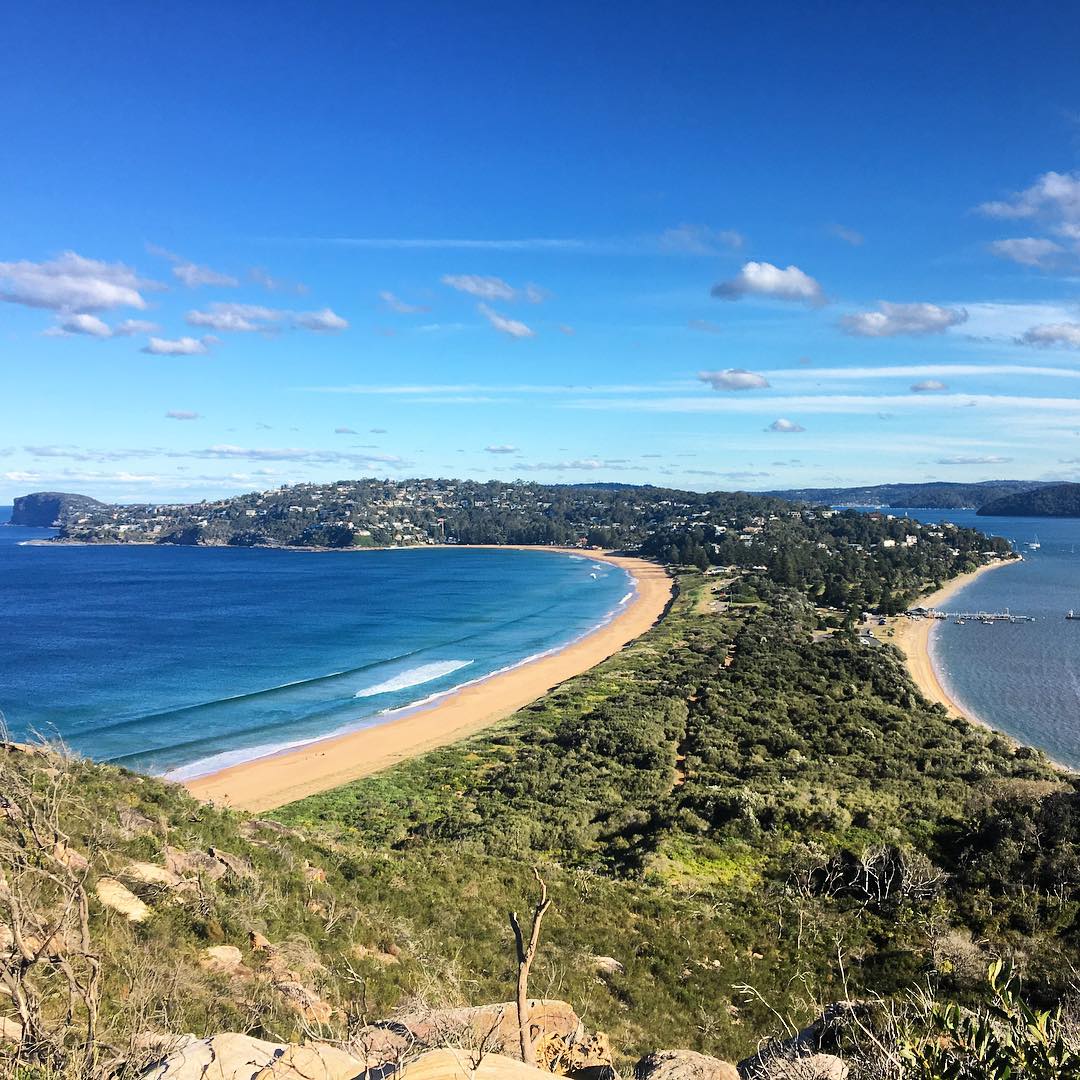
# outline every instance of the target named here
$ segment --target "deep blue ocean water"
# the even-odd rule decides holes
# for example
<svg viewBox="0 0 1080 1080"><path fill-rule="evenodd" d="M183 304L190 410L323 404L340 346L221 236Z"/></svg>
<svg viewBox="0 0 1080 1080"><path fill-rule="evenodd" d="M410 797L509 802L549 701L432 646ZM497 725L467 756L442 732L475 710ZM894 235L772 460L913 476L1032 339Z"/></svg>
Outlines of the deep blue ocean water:
<svg viewBox="0 0 1080 1080"><path fill-rule="evenodd" d="M552 552L422 549L333 553L214 548L26 545L49 531L0 527L0 708L15 739L33 732L61 737L74 751L146 772L190 775L378 720L388 711L407 707L566 644L605 621L632 592L632 582L622 569L581 557Z"/></svg>
<svg viewBox="0 0 1080 1080"><path fill-rule="evenodd" d="M1066 621L1064 615L1070 608L1080 613L1080 519L980 517L973 511L891 508L887 512L927 522L949 521L1011 540L1024 557L1023 561L984 574L953 596L946 605L950 611L1008 610L1037 619L1031 624L938 622L931 633L930 656L940 679L954 699L985 722L1027 744L1040 747L1058 762L1080 769L1080 621ZM1026 546L1036 539L1041 546L1034 550Z"/></svg>

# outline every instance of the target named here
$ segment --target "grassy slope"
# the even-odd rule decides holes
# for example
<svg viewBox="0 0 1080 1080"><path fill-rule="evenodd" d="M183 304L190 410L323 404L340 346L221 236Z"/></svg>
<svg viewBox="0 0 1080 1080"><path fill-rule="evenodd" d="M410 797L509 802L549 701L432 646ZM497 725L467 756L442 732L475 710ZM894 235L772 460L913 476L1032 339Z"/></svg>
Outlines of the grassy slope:
<svg viewBox="0 0 1080 1080"><path fill-rule="evenodd" d="M473 1003L511 996L512 946L506 912L529 904L532 864L541 865L555 899L534 973L533 992L570 999L592 1027L607 1030L623 1061L652 1048L682 1046L737 1059L777 1026L771 1009L806 1021L822 1002L870 988L888 992L941 965L941 945L961 924L1019 952L1034 973L1044 967L1039 950L1072 949L1073 907L1059 908L1056 924L1013 920L969 897L962 916L948 889L884 903L793 888L801 871L880 842L947 864L962 843L971 794L1061 787L1042 763L920 701L890 651L811 640L812 613L784 594L717 614L699 603L702 578L689 576L668 620L622 653L481 736L276 813L297 832L285 834L255 827L243 816L198 805L176 787L85 762L65 765L73 795L64 802L63 828L94 858L90 878L137 858L161 863L165 844L190 850L217 846L250 862L256 876L204 884L201 896L170 904L155 889L137 889L156 911L150 922L136 927L94 906L93 931L106 961L107 1039L119 1046L132 1030L245 1031L276 1038L296 1036L302 1026L263 975L264 962L246 947L252 929L285 947L308 985L340 1009L333 1028L378 1017L416 996L439 1003ZM256 977L236 980L199 969L200 949L220 941L240 946ZM51 782L40 759L8 754L1 767L32 773L39 792ZM613 956L626 967L620 974L598 975L593 957ZM154 820L153 828L122 828L125 808ZM307 864L325 869L326 882L311 881Z"/></svg>

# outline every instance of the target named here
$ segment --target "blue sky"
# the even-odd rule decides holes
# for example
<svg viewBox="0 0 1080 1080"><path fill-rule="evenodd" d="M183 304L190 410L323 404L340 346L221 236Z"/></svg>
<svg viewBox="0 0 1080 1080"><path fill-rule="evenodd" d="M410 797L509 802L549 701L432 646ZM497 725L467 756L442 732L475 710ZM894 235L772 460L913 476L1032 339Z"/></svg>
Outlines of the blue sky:
<svg viewBox="0 0 1080 1080"><path fill-rule="evenodd" d="M1080 438L1080 10L1067 5L695 4L206 3L81 5L42 2L7 12L0 70L4 109L0 163L0 503L29 490L60 488L123 501L202 498L293 482L366 475L645 482L709 490L1012 476L1078 479Z"/></svg>

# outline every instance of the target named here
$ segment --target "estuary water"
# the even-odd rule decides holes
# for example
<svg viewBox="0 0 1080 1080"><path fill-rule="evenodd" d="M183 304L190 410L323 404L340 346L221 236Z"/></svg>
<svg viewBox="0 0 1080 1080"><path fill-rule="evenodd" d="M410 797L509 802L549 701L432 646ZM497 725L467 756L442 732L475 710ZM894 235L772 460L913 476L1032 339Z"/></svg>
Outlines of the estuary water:
<svg viewBox="0 0 1080 1080"><path fill-rule="evenodd" d="M926 522L948 521L1009 539L1023 556L1023 561L982 575L952 597L946 606L953 611L1009 611L1035 617L1035 623L939 622L931 632L930 650L935 669L950 695L970 713L1026 744L1039 747L1060 763L1080 769L1080 621L1067 621L1064 616L1072 608L1080 615L1080 519L981 517L972 511L891 508L887 512Z"/></svg>
<svg viewBox="0 0 1080 1080"><path fill-rule="evenodd" d="M514 550L416 549L352 552L128 546L69 546L27 543L52 535L46 530L0 527L0 705L13 738L40 733L95 759L112 761L140 771L184 778L339 732L380 722L391 712L412 706L569 644L607 620L632 596L633 582L623 569L582 556Z"/></svg>

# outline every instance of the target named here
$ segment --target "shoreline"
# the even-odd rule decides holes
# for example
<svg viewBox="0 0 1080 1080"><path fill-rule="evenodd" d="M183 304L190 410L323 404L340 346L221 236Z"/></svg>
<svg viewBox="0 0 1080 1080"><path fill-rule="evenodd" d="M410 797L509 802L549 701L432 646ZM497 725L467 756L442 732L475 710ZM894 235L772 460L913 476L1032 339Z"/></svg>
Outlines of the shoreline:
<svg viewBox="0 0 1080 1080"><path fill-rule="evenodd" d="M929 619L918 620L901 618L894 623L892 643L904 654L907 671L922 695L931 702L943 705L950 714L987 729L996 731L989 723L963 707L949 694L934 666L930 649L930 635L937 621ZM976 579L993 570L1021 563L1022 559L991 562L950 580L939 589L919 599L919 605L928 608L937 608Z"/></svg>
<svg viewBox="0 0 1080 1080"><path fill-rule="evenodd" d="M454 690L427 705L405 706L395 718L357 730L308 742L302 746L254 759L182 782L197 799L260 813L374 774L399 762L471 736L527 706L558 685L596 666L652 627L665 612L673 592L673 580L661 565L638 558L578 548L505 545L446 545L451 548L555 552L610 563L626 570L634 582L634 595L620 611L588 633L554 652Z"/></svg>

